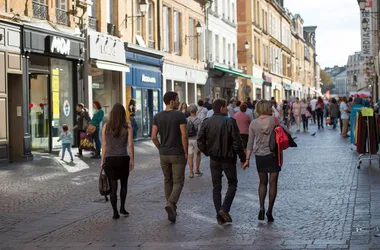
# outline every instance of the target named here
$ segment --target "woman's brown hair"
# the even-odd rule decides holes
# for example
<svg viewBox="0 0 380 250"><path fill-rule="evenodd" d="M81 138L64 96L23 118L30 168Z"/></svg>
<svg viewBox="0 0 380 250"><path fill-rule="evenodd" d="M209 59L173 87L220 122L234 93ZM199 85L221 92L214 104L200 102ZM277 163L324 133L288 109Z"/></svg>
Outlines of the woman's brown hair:
<svg viewBox="0 0 380 250"><path fill-rule="evenodd" d="M113 107L111 111L109 116L109 120L106 125L106 133L113 133L114 137L117 138L122 134L122 130L123 128L128 129L128 125L126 119L126 111L124 107L124 106L119 103L116 103Z"/></svg>
<svg viewBox="0 0 380 250"><path fill-rule="evenodd" d="M102 108L102 107L99 101L94 101L93 104L95 104L98 110Z"/></svg>
<svg viewBox="0 0 380 250"><path fill-rule="evenodd" d="M273 110L272 109L272 103L270 101L264 100L260 100L256 105L256 112L260 115L272 115Z"/></svg>

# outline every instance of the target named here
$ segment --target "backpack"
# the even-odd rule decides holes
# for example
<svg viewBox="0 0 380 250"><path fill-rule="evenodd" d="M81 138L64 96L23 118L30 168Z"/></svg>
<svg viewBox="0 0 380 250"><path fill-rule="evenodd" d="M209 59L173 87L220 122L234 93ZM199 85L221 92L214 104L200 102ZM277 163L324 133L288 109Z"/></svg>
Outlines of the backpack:
<svg viewBox="0 0 380 250"><path fill-rule="evenodd" d="M278 162L279 166L282 166L282 151L287 149L290 147L297 147L297 144L296 144L288 131L286 131L284 127L280 125L278 119L274 118L276 124L274 128L270 137L269 144L270 149L273 154L278 158Z"/></svg>
<svg viewBox="0 0 380 250"><path fill-rule="evenodd" d="M197 136L198 130L198 129L194 124L194 123L198 118L194 119L193 121L189 120L188 121L188 122L186 126L188 135L188 137L193 137Z"/></svg>

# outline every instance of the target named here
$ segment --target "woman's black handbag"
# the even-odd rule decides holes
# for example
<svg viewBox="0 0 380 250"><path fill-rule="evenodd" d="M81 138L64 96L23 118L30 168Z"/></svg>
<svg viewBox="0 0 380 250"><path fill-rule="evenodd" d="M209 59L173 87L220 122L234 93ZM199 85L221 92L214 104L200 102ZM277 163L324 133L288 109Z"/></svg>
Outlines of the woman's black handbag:
<svg viewBox="0 0 380 250"><path fill-rule="evenodd" d="M104 167L103 167L100 173L99 180L99 191L100 195L105 196L107 201L107 194L108 196L111 192L111 189L109 181L107 176L104 171Z"/></svg>

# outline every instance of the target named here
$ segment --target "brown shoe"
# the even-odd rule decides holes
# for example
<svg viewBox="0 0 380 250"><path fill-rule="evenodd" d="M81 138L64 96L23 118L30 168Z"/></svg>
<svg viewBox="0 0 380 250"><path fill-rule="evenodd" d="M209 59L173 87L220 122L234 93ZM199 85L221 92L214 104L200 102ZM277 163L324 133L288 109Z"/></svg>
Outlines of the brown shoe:
<svg viewBox="0 0 380 250"><path fill-rule="evenodd" d="M170 202L168 202L165 208L165 209L168 214L168 219L170 222L175 223L176 221L176 213L174 205Z"/></svg>
<svg viewBox="0 0 380 250"><path fill-rule="evenodd" d="M225 222L232 222L232 219L230 215L224 211L222 210L220 210L219 213L219 215L223 218Z"/></svg>

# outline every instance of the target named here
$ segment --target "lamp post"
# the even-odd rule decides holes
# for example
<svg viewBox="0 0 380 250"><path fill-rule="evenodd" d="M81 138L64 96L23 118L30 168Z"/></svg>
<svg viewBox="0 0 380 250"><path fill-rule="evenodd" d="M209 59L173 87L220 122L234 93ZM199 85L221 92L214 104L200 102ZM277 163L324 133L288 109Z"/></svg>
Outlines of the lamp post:
<svg viewBox="0 0 380 250"><path fill-rule="evenodd" d="M129 16L126 13L125 18L123 21L119 26L120 27L125 21L125 28L127 28L127 20L130 19L136 18L136 21L139 18L144 17L145 15L149 10L149 4L147 0L140 0L139 4L139 8L140 8L141 15Z"/></svg>

